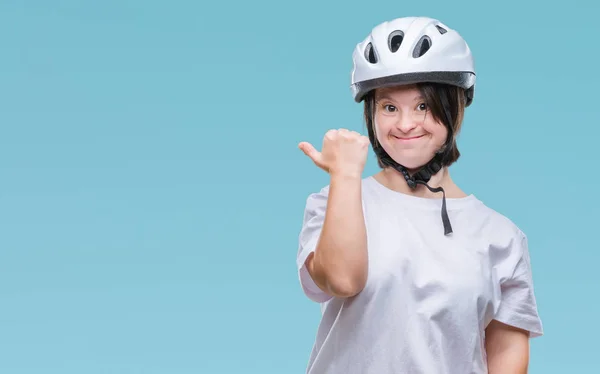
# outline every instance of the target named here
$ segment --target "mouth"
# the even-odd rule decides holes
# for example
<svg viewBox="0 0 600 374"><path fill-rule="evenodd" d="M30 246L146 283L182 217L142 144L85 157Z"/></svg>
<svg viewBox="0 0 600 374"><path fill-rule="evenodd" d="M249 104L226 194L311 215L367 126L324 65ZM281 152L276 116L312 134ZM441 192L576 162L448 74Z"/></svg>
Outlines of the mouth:
<svg viewBox="0 0 600 374"><path fill-rule="evenodd" d="M425 136L425 134L422 135L409 137L399 137L392 135L392 137L399 141L406 142L413 141L421 138Z"/></svg>

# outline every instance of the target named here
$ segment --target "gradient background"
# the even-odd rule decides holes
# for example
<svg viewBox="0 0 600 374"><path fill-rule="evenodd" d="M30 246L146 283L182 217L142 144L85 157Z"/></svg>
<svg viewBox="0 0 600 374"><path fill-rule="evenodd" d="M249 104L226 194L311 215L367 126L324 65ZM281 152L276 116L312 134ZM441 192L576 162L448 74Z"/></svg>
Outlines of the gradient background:
<svg viewBox="0 0 600 374"><path fill-rule="evenodd" d="M193 373L304 373L319 320L319 308L302 295L295 267L297 240L307 195L328 183L327 176L296 148L299 141L310 141L319 148L326 129L344 127L364 132L360 106L352 102L349 87L352 49L378 22L402 16L425 15L438 18L464 35L476 57L478 83L474 105L469 108L459 144L463 157L451 170L460 186L517 223L529 237L538 301L546 335L532 342L531 374L590 373L597 369L598 302L598 153L599 120L598 107L598 10L591 0L549 3L541 1L439 1L415 2L367 1L234 2L110 0L98 1L0 1L0 374ZM370 154L365 176L377 171L374 155Z"/></svg>

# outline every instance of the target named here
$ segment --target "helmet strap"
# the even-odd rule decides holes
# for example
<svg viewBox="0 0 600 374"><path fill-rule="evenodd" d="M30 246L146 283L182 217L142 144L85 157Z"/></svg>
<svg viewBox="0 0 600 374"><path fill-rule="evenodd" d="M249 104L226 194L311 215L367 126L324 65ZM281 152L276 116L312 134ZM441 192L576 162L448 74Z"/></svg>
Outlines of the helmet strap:
<svg viewBox="0 0 600 374"><path fill-rule="evenodd" d="M442 201L441 217L444 229L444 234L448 235L453 232L446 206L446 197L444 189L441 187L432 187L427 184L433 175L437 174L442 168L441 158L445 157L443 153L439 153L424 166L411 176L406 167L396 162L380 147L374 147L375 152L382 164L386 167L391 167L403 175L409 187L414 190L419 184L423 185L432 192L435 193L441 192L443 194Z"/></svg>

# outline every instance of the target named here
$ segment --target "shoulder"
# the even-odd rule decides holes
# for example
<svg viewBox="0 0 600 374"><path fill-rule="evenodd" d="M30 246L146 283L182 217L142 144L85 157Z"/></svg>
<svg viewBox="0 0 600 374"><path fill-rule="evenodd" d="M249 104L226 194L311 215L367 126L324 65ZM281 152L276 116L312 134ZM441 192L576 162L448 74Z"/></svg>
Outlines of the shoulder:
<svg viewBox="0 0 600 374"><path fill-rule="evenodd" d="M511 218L486 204L482 202L479 205L480 213L487 222L488 229L493 232L495 236L521 240L523 238L525 238L525 234L521 229Z"/></svg>
<svg viewBox="0 0 600 374"><path fill-rule="evenodd" d="M510 218L506 215L482 203L478 206L482 214L482 223L481 232L484 236L491 262L499 273L500 277L505 279L511 276L518 263L524 259L529 260L528 241L527 236L521 228Z"/></svg>

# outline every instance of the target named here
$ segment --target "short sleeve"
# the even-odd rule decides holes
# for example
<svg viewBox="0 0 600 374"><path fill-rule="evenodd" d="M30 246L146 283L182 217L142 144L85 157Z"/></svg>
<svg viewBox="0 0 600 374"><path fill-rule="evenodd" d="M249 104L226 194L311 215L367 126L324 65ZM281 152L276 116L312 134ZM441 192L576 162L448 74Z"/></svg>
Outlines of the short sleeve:
<svg viewBox="0 0 600 374"><path fill-rule="evenodd" d="M311 194L307 199L304 214L302 226L299 236L299 244L297 256L297 265L299 278L302 289L305 294L310 300L321 303L333 298L317 286L307 269L305 263L310 253L314 252L320 236L325 217L329 187L324 187L320 192Z"/></svg>
<svg viewBox="0 0 600 374"><path fill-rule="evenodd" d="M534 292L531 264L527 238L522 232L519 237L515 242L515 248L511 248L516 252L517 260L513 270L511 276L505 278L500 285L501 296L500 305L494 318L499 321L509 325L529 331L531 338L538 337L543 335L543 329L541 320L538 313L536 298Z"/></svg>

